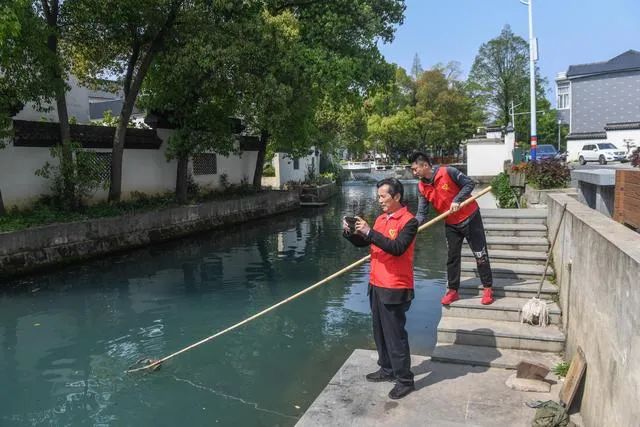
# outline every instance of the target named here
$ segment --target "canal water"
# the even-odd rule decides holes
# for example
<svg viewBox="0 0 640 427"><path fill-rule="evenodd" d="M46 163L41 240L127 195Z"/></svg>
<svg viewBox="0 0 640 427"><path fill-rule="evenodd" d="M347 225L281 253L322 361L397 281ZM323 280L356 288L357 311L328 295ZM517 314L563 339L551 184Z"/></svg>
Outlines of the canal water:
<svg viewBox="0 0 640 427"><path fill-rule="evenodd" d="M142 356L158 357L175 351L255 313L325 277L367 254L366 249L356 248L340 236L342 215L363 214L371 220L378 214L375 185L348 185L324 208L300 210L283 215L88 262L48 274L30 277L4 285L0 295L0 426L134 426L183 425L293 426L349 355L357 348L374 349L366 291L368 264L243 327L173 359L153 374L127 375L122 372ZM446 248L442 223L419 235L416 250L416 298L407 316L411 349L414 354L429 354L435 343L436 327L442 313L438 301L445 288ZM405 185L410 207L415 213L416 183Z"/></svg>

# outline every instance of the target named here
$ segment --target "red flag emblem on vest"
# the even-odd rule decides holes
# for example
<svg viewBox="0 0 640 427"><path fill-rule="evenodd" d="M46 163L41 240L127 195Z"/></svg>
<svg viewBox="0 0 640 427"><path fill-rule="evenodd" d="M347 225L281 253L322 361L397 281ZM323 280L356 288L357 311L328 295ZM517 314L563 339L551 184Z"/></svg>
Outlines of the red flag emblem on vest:
<svg viewBox="0 0 640 427"><path fill-rule="evenodd" d="M391 238L395 239L397 232L395 229L389 229L389 234Z"/></svg>
<svg viewBox="0 0 640 427"><path fill-rule="evenodd" d="M450 190L449 189L448 183L444 183L441 187L442 190L446 191Z"/></svg>

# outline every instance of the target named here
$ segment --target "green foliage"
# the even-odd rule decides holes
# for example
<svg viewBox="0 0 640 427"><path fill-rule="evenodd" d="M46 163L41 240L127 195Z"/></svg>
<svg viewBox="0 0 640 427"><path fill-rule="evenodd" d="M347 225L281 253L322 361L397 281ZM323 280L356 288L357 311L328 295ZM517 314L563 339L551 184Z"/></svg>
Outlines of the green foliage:
<svg viewBox="0 0 640 427"><path fill-rule="evenodd" d="M30 207L22 209L15 208L7 212L5 216L0 216L0 232L6 232L15 231L37 226L107 217L115 217L175 207L179 206L173 193L168 193L153 195L148 195L144 193L132 192L129 200L117 202L105 202L89 206L82 206L72 209L62 207L55 198L50 196L43 197ZM229 185L225 191L207 190L191 194L187 204L202 203L215 200L227 200L254 194L255 190L246 183L238 185Z"/></svg>
<svg viewBox="0 0 640 427"><path fill-rule="evenodd" d="M497 200L499 208L517 208L517 200L516 196L510 186L509 180L509 176L505 173L501 173L493 178L490 184L492 188L492 192L495 196Z"/></svg>
<svg viewBox="0 0 640 427"><path fill-rule="evenodd" d="M365 102L365 108L368 113L368 128L367 149L385 153L395 159L404 158L412 151L419 149L437 154L457 152L462 141L470 136L478 125L482 122L482 114L465 83L457 79L460 74L458 63L450 63L446 65L437 65L428 71L414 72L415 76L408 76L402 68L397 67L395 81L376 93Z"/></svg>
<svg viewBox="0 0 640 427"><path fill-rule="evenodd" d="M274 177L276 176L276 172L275 169L271 163L269 163L265 165L263 171L263 176L268 177Z"/></svg>
<svg viewBox="0 0 640 427"><path fill-rule="evenodd" d="M566 377L567 374L570 367L570 363L566 362L559 362L552 368L552 372L558 376L561 377Z"/></svg>
<svg viewBox="0 0 640 427"><path fill-rule="evenodd" d="M51 157L58 160L58 164L52 164L48 162L40 169L36 170L36 175L51 181L52 199L53 204L59 207L67 209L73 209L82 205L86 198L92 194L99 188L105 185L101 177L106 171L100 169L100 165L94 152L83 150L80 144L68 142L51 148ZM67 162L61 161L66 151L72 155L71 161ZM67 184L71 185L71 192L67 192Z"/></svg>
<svg viewBox="0 0 640 427"><path fill-rule="evenodd" d="M116 127L119 121L119 117L112 114L111 110L106 110L103 114L103 118L100 120L96 120L93 124L100 125L110 127ZM128 124L128 128L133 128L137 127L133 120L130 117Z"/></svg>
<svg viewBox="0 0 640 427"><path fill-rule="evenodd" d="M481 46L472 66L469 76L469 86L475 96L486 111L491 111L493 120L498 124L505 126L511 122L510 109L512 101L516 108L516 113L520 113L530 111L529 49L527 41L513 33L509 25L505 25L499 36L485 43ZM545 96L546 80L539 78L540 73L536 68L536 109L544 111L550 110L550 105ZM515 124L517 138L529 140L530 132L530 114L515 115ZM550 121L555 121L557 116L547 113ZM548 139L546 129L542 134ZM537 118L541 117L540 113Z"/></svg>
<svg viewBox="0 0 640 427"><path fill-rule="evenodd" d="M544 189L565 188L570 180L570 170L566 163L561 161L551 159L538 162L531 162L527 168L527 183L538 189Z"/></svg>

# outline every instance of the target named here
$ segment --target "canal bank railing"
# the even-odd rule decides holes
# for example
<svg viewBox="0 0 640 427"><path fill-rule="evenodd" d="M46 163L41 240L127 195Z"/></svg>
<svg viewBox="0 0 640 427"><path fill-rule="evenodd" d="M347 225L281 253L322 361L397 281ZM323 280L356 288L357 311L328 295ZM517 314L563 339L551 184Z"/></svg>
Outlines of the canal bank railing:
<svg viewBox="0 0 640 427"><path fill-rule="evenodd" d="M140 363L144 366L132 366L124 372L131 373L146 371L153 371L159 368L161 364L179 355L197 347L256 319L274 310L323 285L362 264L370 260L371 255L367 255L351 264L325 278L291 296L249 317L229 327L169 355L159 359L143 358L139 360L136 364ZM418 228L418 233L449 216L452 212L448 211L439 215ZM464 207L490 191L492 187L488 186L477 194L471 197L460 204L460 207Z"/></svg>

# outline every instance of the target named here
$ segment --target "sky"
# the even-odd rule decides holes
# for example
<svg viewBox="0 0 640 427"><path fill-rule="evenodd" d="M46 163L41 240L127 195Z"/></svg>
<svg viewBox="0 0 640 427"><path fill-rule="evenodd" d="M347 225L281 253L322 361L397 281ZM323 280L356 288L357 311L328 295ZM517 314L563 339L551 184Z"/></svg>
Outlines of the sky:
<svg viewBox="0 0 640 427"><path fill-rule="evenodd" d="M423 69L427 69L436 64L458 61L466 79L481 44L499 35L503 27L508 23L516 34L528 41L528 8L516 0L406 0L405 22L397 29L394 42L379 47L387 61L398 64L409 71L415 54L419 55ZM549 82L547 95L555 107L555 78L558 72L566 71L569 65L605 61L630 49L640 50L640 0L533 0L533 20L534 34L538 39L539 60L537 64L542 74Z"/></svg>

